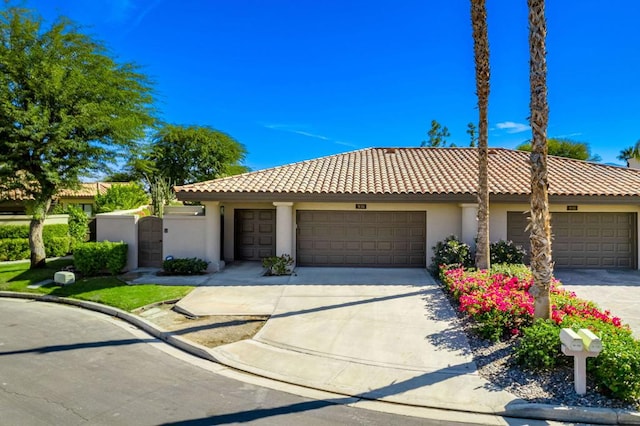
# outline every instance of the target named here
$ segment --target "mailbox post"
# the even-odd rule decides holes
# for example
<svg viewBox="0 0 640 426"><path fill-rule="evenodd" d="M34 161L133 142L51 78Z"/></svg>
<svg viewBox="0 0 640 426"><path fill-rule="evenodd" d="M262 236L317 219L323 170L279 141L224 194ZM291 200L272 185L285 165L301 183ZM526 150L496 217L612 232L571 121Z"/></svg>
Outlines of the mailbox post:
<svg viewBox="0 0 640 426"><path fill-rule="evenodd" d="M588 329L580 329L577 333L568 328L563 328L560 333L560 338L562 345L562 351L565 355L574 357L574 384L577 395L584 395L586 392L586 359L589 357L597 357L602 349L602 341Z"/></svg>

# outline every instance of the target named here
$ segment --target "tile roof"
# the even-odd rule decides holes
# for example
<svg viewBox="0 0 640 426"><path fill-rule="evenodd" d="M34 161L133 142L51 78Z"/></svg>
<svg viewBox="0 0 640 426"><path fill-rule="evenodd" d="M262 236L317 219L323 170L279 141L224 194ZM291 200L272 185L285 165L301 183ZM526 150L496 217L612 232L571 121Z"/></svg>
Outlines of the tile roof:
<svg viewBox="0 0 640 426"><path fill-rule="evenodd" d="M58 193L58 197L63 197L67 198L72 197L94 197L99 194L104 195L109 188L115 184L111 182L92 182L90 183L81 183L79 188L73 190L69 189L62 190Z"/></svg>
<svg viewBox="0 0 640 426"><path fill-rule="evenodd" d="M174 187L179 198L197 199L196 194L209 194L202 199L214 199L216 194L234 195L266 194L350 194L354 195L399 194L468 195L476 193L478 152L476 148L369 148L219 179ZM554 156L548 156L549 196L640 196L640 170L595 163ZM489 182L490 192L495 195L526 195L530 193L529 172L529 153L499 148L491 148L489 158Z"/></svg>
<svg viewBox="0 0 640 426"><path fill-rule="evenodd" d="M57 195L57 197L71 198L92 198L99 194L103 195L112 185L121 183L105 182L92 182L90 183L81 183L78 189L73 190L69 189L61 190ZM25 191L18 189L11 189L13 190L0 191L0 200L10 200L21 201L28 200L33 198L30 194L26 194Z"/></svg>

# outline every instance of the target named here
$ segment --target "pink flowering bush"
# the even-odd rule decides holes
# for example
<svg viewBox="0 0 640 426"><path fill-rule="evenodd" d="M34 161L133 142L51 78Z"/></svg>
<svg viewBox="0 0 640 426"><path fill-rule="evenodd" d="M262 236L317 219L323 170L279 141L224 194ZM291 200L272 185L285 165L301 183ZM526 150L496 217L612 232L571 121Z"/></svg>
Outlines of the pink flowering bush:
<svg viewBox="0 0 640 426"><path fill-rule="evenodd" d="M592 302L577 298L575 293L564 290L559 282L554 281L550 291L552 306L552 319L533 321L533 298L528 292L532 284L531 273L523 273L519 266L516 274L511 274L509 266L503 265L493 271L468 271L461 268L441 268L440 277L447 290L458 303L460 311L467 313L477 322L477 329L482 337L497 340L510 336L519 336L514 354L515 361L527 368L548 369L569 362L560 350L559 332L561 328L588 328L602 339L603 349L599 356L588 360L588 369L593 376L599 390L626 401L640 402L640 341L634 339L630 329L608 311L601 310Z"/></svg>
<svg viewBox="0 0 640 426"><path fill-rule="evenodd" d="M522 328L532 324L534 311L534 299L528 292L533 282L532 276L513 276L503 273L494 273L485 270L475 271L467 271L461 268L442 270L441 275L443 283L459 305L460 310L467 313L478 322L478 331L483 337L495 340L508 336L521 334ZM562 289L559 282L554 281L551 288L552 310L552 319L560 325L568 316L596 320L619 327L623 327L620 319L611 315L610 311L601 311L591 302L577 298L575 294Z"/></svg>

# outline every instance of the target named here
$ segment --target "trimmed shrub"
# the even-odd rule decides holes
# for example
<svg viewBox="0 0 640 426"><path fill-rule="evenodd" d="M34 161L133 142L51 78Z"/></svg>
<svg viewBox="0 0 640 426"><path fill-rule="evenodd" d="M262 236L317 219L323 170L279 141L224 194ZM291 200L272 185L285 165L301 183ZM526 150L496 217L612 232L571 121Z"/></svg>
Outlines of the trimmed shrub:
<svg viewBox="0 0 640 426"><path fill-rule="evenodd" d="M28 239L22 238L5 238L0 240L0 261L6 261L27 259L30 258L30 248Z"/></svg>
<svg viewBox="0 0 640 426"><path fill-rule="evenodd" d="M61 237L65 237L69 236L69 226L66 224L53 224L51 225L45 225L43 229L43 239L46 240L50 238ZM28 239L28 234L27 237Z"/></svg>
<svg viewBox="0 0 640 426"><path fill-rule="evenodd" d="M500 274L511 277L516 277L521 280L528 280L532 279L531 271L529 267L523 264L513 264L500 263L496 264L491 264L490 271L491 274Z"/></svg>
<svg viewBox="0 0 640 426"><path fill-rule="evenodd" d="M70 247L71 239L69 236L63 236L61 237L50 237L44 241L45 250L47 257L59 257L67 255L70 251Z"/></svg>
<svg viewBox="0 0 640 426"><path fill-rule="evenodd" d="M294 263L294 259L288 254L284 254L280 256L273 256L262 259L262 266L267 269L267 274L277 276L291 274L291 267Z"/></svg>
<svg viewBox="0 0 640 426"><path fill-rule="evenodd" d="M30 257L29 234L29 225L23 225L16 226L12 225L7 225L5 226L0 226L0 261L17 260L27 259ZM70 247L70 241L68 231L68 225L64 224L57 224L53 225L46 225L43 229L43 239L46 253L48 257L56 257L63 256L69 253Z"/></svg>
<svg viewBox="0 0 640 426"><path fill-rule="evenodd" d="M110 212L118 210L125 210L134 209L149 203L149 197L142 187L138 184L134 183L118 185L111 186L103 195L97 195L95 198L96 208L98 213Z"/></svg>
<svg viewBox="0 0 640 426"><path fill-rule="evenodd" d="M538 319L530 326L523 329L523 334L515 350L515 359L517 363L529 369L548 369L553 367L566 360L560 350L560 345L559 336L561 327L552 320L544 320Z"/></svg>
<svg viewBox="0 0 640 426"><path fill-rule="evenodd" d="M80 244L75 248L74 255L74 264L77 270L87 276L93 276L104 272L108 272L113 275L118 274L126 266L127 258L128 244L121 242L118 243L114 242L104 241L102 242L89 242Z"/></svg>
<svg viewBox="0 0 640 426"><path fill-rule="evenodd" d="M0 225L0 239L10 239L29 238L29 225Z"/></svg>
<svg viewBox="0 0 640 426"><path fill-rule="evenodd" d="M473 262L471 256L471 249L468 245L458 240L456 236L451 235L443 241L439 242L433 247L434 255L432 259L431 269L433 273L438 273L441 266L454 267L462 267L467 268L473 266Z"/></svg>
<svg viewBox="0 0 640 426"><path fill-rule="evenodd" d="M163 268L166 273L180 275L192 275L199 274L205 271L207 268L208 263L202 259L194 258L178 258L176 259L168 259L163 262Z"/></svg>
<svg viewBox="0 0 640 426"><path fill-rule="evenodd" d="M501 240L490 244L490 264L522 264L526 253L523 247L516 245L511 241Z"/></svg>
<svg viewBox="0 0 640 426"><path fill-rule="evenodd" d="M89 220L85 212L79 207L73 206L69 206L67 213L69 214L68 223L68 229L71 240L71 245L70 250L73 251L76 246L88 240L89 232L88 222Z"/></svg>

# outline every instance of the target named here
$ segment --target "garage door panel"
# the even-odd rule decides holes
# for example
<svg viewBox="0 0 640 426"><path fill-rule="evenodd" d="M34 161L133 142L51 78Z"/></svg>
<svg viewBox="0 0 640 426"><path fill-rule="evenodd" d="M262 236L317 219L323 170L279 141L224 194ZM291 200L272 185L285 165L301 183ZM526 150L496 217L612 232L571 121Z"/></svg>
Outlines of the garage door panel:
<svg viewBox="0 0 640 426"><path fill-rule="evenodd" d="M553 213L551 222L553 238L552 245L553 258L556 267L621 268L635 268L637 254L636 233L637 213L587 213L577 212L575 213ZM512 240L517 244L529 249L528 233L524 231L527 222L526 216L518 212L507 212L507 238Z"/></svg>
<svg viewBox="0 0 640 426"><path fill-rule="evenodd" d="M425 238L426 232L426 212L378 212L354 211L322 212L316 215L311 211L298 211L296 216L298 228L297 236L298 264L303 265L378 266L411 266L424 267L426 262ZM329 242L329 248L324 244L317 244L318 241ZM308 243L314 241L313 245Z"/></svg>

